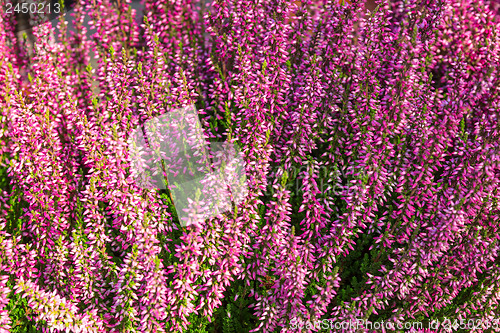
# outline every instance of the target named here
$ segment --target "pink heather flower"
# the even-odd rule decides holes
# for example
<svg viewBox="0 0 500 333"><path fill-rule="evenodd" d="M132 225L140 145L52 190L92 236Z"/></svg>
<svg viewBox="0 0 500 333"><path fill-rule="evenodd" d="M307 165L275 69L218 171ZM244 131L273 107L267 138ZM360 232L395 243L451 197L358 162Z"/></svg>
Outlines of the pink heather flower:
<svg viewBox="0 0 500 333"><path fill-rule="evenodd" d="M55 292L49 293L42 290L30 281L26 281L21 278L18 281L14 289L19 293L23 293L28 301L28 305L35 311L38 320L46 320L49 326L59 330L65 329L69 329L73 332L103 332L103 323L96 315L95 311L83 314L79 314L76 305L63 298L59 297Z"/></svg>
<svg viewBox="0 0 500 333"><path fill-rule="evenodd" d="M500 183L499 122L500 4L498 0L404 0L350 1L144 0L144 23L137 23L130 1L82 0L58 24L59 36L49 23L33 27L34 47L14 36L16 17L3 12L0 16L0 327L2 333L13 327L8 305L13 292L20 293L32 308L37 327L45 331L98 332L187 332L206 317L214 325L236 323L250 311L254 332L302 331L291 324L330 319L337 322L367 317L406 321L435 315L449 306L454 320L494 320L498 314ZM247 190L236 198L217 182L216 172L202 181L206 195L202 201L188 198L187 219L181 219L173 197L186 188L166 175L197 182L193 175L224 166L213 147L225 141L241 148ZM154 121L188 106L198 110L170 133L172 125ZM131 132L145 130L151 140L146 147L130 150ZM226 198L216 214L209 214L210 197ZM138 178L160 180L168 187L140 186ZM231 183L232 164L221 177ZM69 32L69 19L76 30ZM90 20L88 38L85 20Z"/></svg>

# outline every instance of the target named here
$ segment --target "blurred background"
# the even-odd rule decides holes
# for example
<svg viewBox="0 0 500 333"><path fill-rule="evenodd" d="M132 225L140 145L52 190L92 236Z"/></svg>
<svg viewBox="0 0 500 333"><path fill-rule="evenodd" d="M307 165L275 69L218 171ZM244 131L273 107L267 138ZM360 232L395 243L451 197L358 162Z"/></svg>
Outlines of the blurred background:
<svg viewBox="0 0 500 333"><path fill-rule="evenodd" d="M34 44L33 27L33 16L30 12L26 13L19 12L15 12L16 26L16 34L19 42L22 40L24 34L26 34L25 38L27 38L29 51L30 53ZM68 25L68 32L71 31L76 32L72 16L70 15L73 11L74 4L78 0L65 0L66 8L67 9L63 15ZM137 23L141 24L143 20L143 16L144 7L140 0L131 0L131 6L133 10L135 10L136 17L135 18ZM56 41L59 34L58 24L60 15L54 15L49 18L49 20L54 28L54 38ZM90 23L90 16L85 16L84 25L87 30L87 38L91 39L93 33L90 28L89 21ZM16 0L12 2L14 6L18 2L28 2L32 1L38 3L42 3L42 1L32 0ZM93 52L91 54L91 63L93 68L96 68L97 64ZM45 0L46 3L50 3L53 7L59 0Z"/></svg>

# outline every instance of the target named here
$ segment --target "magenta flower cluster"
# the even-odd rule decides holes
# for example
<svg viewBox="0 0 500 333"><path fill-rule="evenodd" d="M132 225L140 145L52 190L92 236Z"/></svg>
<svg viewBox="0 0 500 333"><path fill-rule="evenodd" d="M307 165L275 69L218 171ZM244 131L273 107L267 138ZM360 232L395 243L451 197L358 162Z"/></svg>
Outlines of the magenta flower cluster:
<svg viewBox="0 0 500 333"><path fill-rule="evenodd" d="M26 318L42 332L202 332L202 325L228 333L236 315L250 314L241 322L257 332L318 331L318 327L293 326L296 322L373 320L407 321L434 318L479 323L473 331L486 333L500 313L500 2L491 0L376 0L376 8L368 12L363 1L311 0L143 0L144 21L138 24L130 0L79 0L71 13L56 22L59 34L48 22L33 27L34 45L15 34L16 17L1 13L0 30L0 332L16 332L15 302L26 301ZM244 156L248 193L242 202L226 211L186 227L179 222L170 191L137 186L127 143L130 133L154 117L195 104L206 139L212 142L235 142ZM356 254L369 258L353 273L349 266L359 265ZM90 18L91 38L87 38L86 18ZM240 309L230 305L248 300ZM419 332L436 332L424 326ZM76 32L68 29L70 18Z"/></svg>

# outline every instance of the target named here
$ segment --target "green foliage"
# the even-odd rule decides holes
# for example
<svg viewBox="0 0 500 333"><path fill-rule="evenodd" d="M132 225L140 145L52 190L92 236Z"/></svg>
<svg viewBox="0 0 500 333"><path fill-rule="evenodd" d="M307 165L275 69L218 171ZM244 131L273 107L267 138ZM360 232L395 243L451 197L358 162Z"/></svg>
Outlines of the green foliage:
<svg viewBox="0 0 500 333"><path fill-rule="evenodd" d="M214 318L211 323L207 326L206 331L212 333L220 332L225 333L247 333L252 329L256 327L257 320L249 307L254 301L252 298L248 297L249 288L243 285L242 281L237 280L232 282L230 288L226 291L225 296L220 307L218 307L214 313Z"/></svg>
<svg viewBox="0 0 500 333"><path fill-rule="evenodd" d="M208 319L206 317L198 315L193 313L188 317L188 321L192 324L188 327L188 332L193 333L207 333L210 331L207 331L207 326L209 323Z"/></svg>
<svg viewBox="0 0 500 333"><path fill-rule="evenodd" d="M22 192L18 189L13 189L11 184L10 179L7 174L7 167L0 167L0 188L10 194L10 197L8 201L9 208L7 210L6 223L6 227L5 231L10 234L15 236L19 235L22 225L23 221L22 217L24 214L24 208L28 208L28 204L22 198Z"/></svg>
<svg viewBox="0 0 500 333"><path fill-rule="evenodd" d="M7 310L9 314L11 321L11 326L10 333L42 333L42 330L37 329L35 325L37 323L29 317L33 314L33 310L29 307L26 299L22 295L14 293L12 290L9 296L9 302L7 305ZM10 279L6 285L12 289L13 284ZM44 325L46 323L42 321L40 324Z"/></svg>
<svg viewBox="0 0 500 333"><path fill-rule="evenodd" d="M355 249L348 254L340 263L341 279L341 287L338 292L337 299L337 304L342 304L342 302L351 302L351 299L357 297L359 291L364 287L367 277L366 273L369 273L372 269L371 264L372 264L376 254L374 250L370 251L368 250L372 243L373 238L373 234L361 233L355 245Z"/></svg>

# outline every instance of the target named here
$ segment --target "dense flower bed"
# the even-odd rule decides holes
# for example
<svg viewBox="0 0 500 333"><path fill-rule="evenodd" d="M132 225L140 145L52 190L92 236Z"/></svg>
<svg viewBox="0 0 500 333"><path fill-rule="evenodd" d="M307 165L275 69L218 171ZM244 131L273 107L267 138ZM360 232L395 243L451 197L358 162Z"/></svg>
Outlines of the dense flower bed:
<svg viewBox="0 0 500 333"><path fill-rule="evenodd" d="M0 26L0 185L0 332L66 331L71 332L260 332L318 331L306 323L327 319L339 322L360 319L379 321L448 321L460 331L470 332L459 323L474 320L475 332L485 332L500 315L499 198L500 171L499 108L500 52L498 4L483 0L416 0L378 1L374 10L367 13L361 1L218 0L211 4L195 0L144 0L144 23L138 26L127 1L83 0L76 3L72 19L78 33L66 34L66 21L58 20L61 33L54 42L50 24L40 24L33 30L36 41L33 52L15 36L14 18L3 14ZM180 223L169 189L144 189L135 183L127 141L132 130L153 118L194 104L207 141L237 143L244 157L248 193L242 202L215 216L187 225ZM87 40L83 17L92 17L93 38ZM443 325L413 331L442 332L449 330ZM90 65L90 50L96 53L98 67Z"/></svg>

